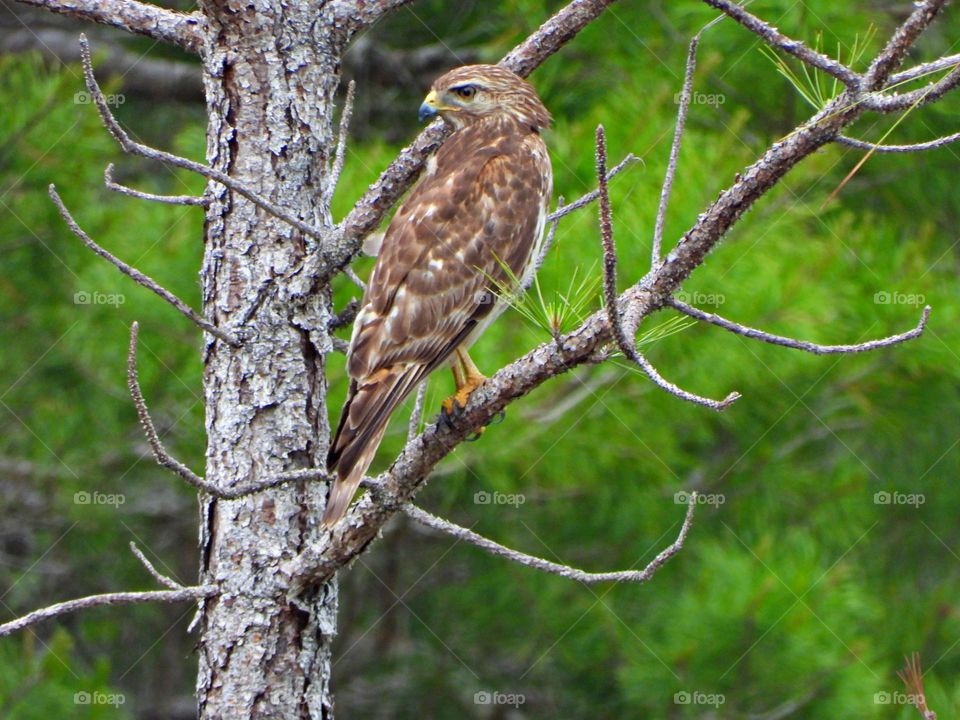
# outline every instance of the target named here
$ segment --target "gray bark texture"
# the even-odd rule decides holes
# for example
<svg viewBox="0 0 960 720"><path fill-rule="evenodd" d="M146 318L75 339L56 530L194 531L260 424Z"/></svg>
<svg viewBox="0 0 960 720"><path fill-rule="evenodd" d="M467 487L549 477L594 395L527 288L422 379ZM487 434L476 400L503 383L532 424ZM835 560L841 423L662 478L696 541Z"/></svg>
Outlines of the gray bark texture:
<svg viewBox="0 0 960 720"><path fill-rule="evenodd" d="M306 255L317 250L301 233L220 185L214 185L214 201L207 212L202 277L205 315L218 325L247 331L241 349L216 340L206 347L204 381L208 446L206 478L225 488L288 470L322 466L329 432L325 402L325 353L330 350L328 289L316 291L298 271ZM201 507L201 576L223 590L202 607L197 694L201 718L332 718L330 686L331 643L336 630L337 590L335 579L321 585L294 605L287 598L288 583L277 570L279 561L320 540L316 527L327 492L323 483L302 482L238 500L203 499ZM209 119L207 161L308 222L329 220L328 208L316 208L327 174L334 95L339 82L339 58L347 38L328 2L204 2L201 10L207 18L203 63Z"/></svg>

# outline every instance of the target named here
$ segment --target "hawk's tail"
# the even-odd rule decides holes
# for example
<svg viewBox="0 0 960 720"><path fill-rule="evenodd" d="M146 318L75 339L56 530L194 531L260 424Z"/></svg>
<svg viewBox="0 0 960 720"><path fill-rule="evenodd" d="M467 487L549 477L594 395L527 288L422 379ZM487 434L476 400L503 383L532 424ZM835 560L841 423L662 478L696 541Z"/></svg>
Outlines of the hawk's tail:
<svg viewBox="0 0 960 720"><path fill-rule="evenodd" d="M415 366L396 366L380 370L361 382L352 382L327 459L328 470L335 473L336 477L328 498L322 521L325 526L331 526L343 517L377 451L391 414L415 386L421 375L420 368Z"/></svg>

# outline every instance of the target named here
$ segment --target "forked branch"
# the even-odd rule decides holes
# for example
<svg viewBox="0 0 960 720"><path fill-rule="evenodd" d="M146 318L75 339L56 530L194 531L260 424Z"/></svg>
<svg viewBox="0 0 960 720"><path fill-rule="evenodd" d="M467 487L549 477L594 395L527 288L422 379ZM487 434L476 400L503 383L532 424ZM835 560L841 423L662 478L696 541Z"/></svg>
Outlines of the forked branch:
<svg viewBox="0 0 960 720"><path fill-rule="evenodd" d="M648 581L667 561L681 550L693 521L697 498L697 494L692 492L684 520L678 535L674 542L662 551L642 570L632 570L601 572L589 572L514 550L449 521L436 516L412 504L404 505L404 512L413 519L426 526L476 546L492 554L535 569L587 584L606 582L619 582L642 583Z"/></svg>
<svg viewBox="0 0 960 720"><path fill-rule="evenodd" d="M604 297L608 321L614 340L624 356L638 366L657 386L678 398L716 410L720 412L741 397L739 393L733 391L723 400L719 401L703 397L689 392L666 380L636 347L636 343L630 339L623 326L618 305L616 282L617 257L613 238L612 215L606 177L606 144L603 126L599 125L596 131L596 164L599 192L600 229L603 248L604 261L603 265Z"/></svg>

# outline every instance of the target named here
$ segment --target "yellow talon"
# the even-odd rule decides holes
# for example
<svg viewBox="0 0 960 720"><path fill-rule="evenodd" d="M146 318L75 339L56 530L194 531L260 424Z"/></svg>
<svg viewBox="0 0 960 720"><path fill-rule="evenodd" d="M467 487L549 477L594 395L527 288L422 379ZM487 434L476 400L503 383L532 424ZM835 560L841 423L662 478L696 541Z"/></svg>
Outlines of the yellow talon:
<svg viewBox="0 0 960 720"><path fill-rule="evenodd" d="M464 350L456 348L457 360L452 367L456 388L456 392L442 403L443 412L449 417L466 407L471 395L486 379L473 362L468 353ZM483 427L477 433L483 433Z"/></svg>

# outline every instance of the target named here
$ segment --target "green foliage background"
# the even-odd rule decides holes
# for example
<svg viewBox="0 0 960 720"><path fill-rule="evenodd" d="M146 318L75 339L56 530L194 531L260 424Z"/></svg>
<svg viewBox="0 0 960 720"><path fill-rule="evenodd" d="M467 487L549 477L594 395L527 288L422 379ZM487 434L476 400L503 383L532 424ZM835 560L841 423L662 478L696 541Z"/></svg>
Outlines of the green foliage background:
<svg viewBox="0 0 960 720"><path fill-rule="evenodd" d="M958 148L914 156L874 156L832 204L823 203L862 154L835 145L809 159L757 205L684 286L692 302L752 326L825 343L858 342L913 327L924 302L934 307L929 329L917 342L868 355L817 357L750 342L711 327L695 325L647 347L651 358L671 381L716 398L736 388L745 397L722 415L679 402L621 363L586 369L558 379L511 407L504 422L446 460L418 500L426 507L513 547L590 570L640 568L673 540L684 513L675 493L696 489L714 500L700 508L686 548L646 586L584 586L510 564L400 521L343 577L342 622L335 681L343 717L506 717L507 708L475 703L478 691L523 695L516 717L908 718L914 710L878 695L903 690L895 674L907 652L923 654L929 703L944 718L956 717L960 701L958 418ZM140 320L142 384L169 447L193 468L202 468L204 447L198 334L172 310L85 250L65 228L46 194L53 181L86 231L197 307L203 216L198 209L144 204L103 190L102 167L116 161L123 180L154 192L202 192L200 179L122 158L90 106L74 102L83 85L77 67L50 69L32 57L0 59L0 488L0 608L8 618L50 602L95 592L152 587L126 546L134 539L163 570L188 583L195 575L195 500L149 460L123 381L128 323ZM558 193L570 200L593 188L593 129L605 124L612 160L632 151L644 159L611 185L622 286L646 273L656 205L670 141L688 39L712 14L693 1L619 3L531 77L556 119L549 136ZM131 607L76 615L0 641L0 715L11 718L187 717L195 661L186 628L193 608ZM741 169L806 116L809 108L747 33L726 21L703 38L693 105L665 235L669 248ZM374 41L397 48L436 43L476 48L493 61L563 3L534 0L456 3L421 0L375 27ZM900 6L757 0L750 9L796 37L847 53L872 25L877 30L865 58L888 36ZM144 141L202 159L203 108L160 106L131 97L117 114ZM546 297L567 291L573 271L588 272L600 256L594 208L566 218L540 278ZM398 128L365 127L351 149L334 208L340 217L399 149L376 139ZM477 360L491 372L550 336L512 311L478 344ZM887 141L909 143L956 131L959 97L907 117ZM916 52L916 61L955 51L959 11L952 7ZM404 134L413 137L417 98L389 98ZM383 467L402 445L407 417L401 412L378 457ZM867 116L852 134L877 141L893 120ZM332 360L330 408L338 408L345 389L342 357ZM920 506L877 504L877 492L921 493ZM123 705L76 704L81 692L122 693ZM519 506L476 503L478 492L523 495ZM121 505L81 504L76 493L123 494ZM123 296L122 304L77 304L77 292ZM450 390L446 375L431 380L429 408ZM338 281L338 303L357 293L349 283ZM710 696L724 701L715 706L679 701ZM648 320L642 332L669 319L665 312Z"/></svg>

